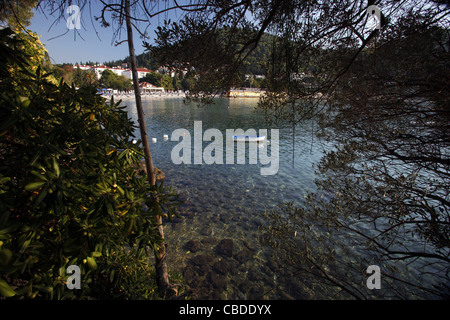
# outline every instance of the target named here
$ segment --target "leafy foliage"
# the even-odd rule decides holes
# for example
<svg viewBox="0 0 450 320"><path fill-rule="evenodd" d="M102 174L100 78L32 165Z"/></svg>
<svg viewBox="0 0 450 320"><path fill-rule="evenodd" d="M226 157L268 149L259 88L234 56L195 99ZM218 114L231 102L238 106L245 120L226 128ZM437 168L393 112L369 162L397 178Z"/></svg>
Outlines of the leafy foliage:
<svg viewBox="0 0 450 320"><path fill-rule="evenodd" d="M339 297L368 298L446 298L449 292L449 255L450 245L449 212L449 122L449 63L448 30L429 22L434 16L414 12L398 18L395 24L389 25L370 46L362 50L354 46L341 47L334 50L318 50L314 58L322 62L316 71L321 92L326 93L326 99L310 99L313 108L303 108L300 103L289 101L294 107L293 114L281 107L277 109L266 103L268 114L281 118L285 117L294 123L310 115L312 109L320 128L318 135L334 143L334 149L326 154L318 165L318 191L307 197L305 207L297 208L287 205L266 215L271 225L265 230L266 242L277 248L280 259L294 272L307 276L313 276L339 290ZM365 270L371 263L381 266L383 291L375 292L367 291L363 282ZM289 87L294 97L299 97L300 88ZM267 98L265 102L275 102L283 93ZM319 105L314 100L324 102Z"/></svg>
<svg viewBox="0 0 450 320"><path fill-rule="evenodd" d="M69 85L75 85L76 87L91 86L99 86L99 82L96 76L93 71L89 70L83 70L79 68L73 68L72 64L64 64L59 66L54 64L50 70L56 78L63 78L64 82L65 82Z"/></svg>
<svg viewBox="0 0 450 320"><path fill-rule="evenodd" d="M33 16L33 10L38 6L38 0L2 0L0 3L0 20L6 24L12 27L17 28L27 27L30 23L30 21Z"/></svg>
<svg viewBox="0 0 450 320"><path fill-rule="evenodd" d="M212 1L180 22L165 25L158 28L156 45L150 49L163 61L175 67L193 68L199 80L193 90L200 98L227 88L239 82L239 72L266 32L273 34L270 53L265 65L267 92L258 105L268 121L288 123L294 127L306 120L318 121L319 135L334 144L334 150L328 152L319 165L318 192L308 195L305 207L297 208L287 205L267 215L270 224L266 229L266 243L272 245L283 266L282 271L323 280L334 289L330 296L361 298L383 297L408 298L448 297L449 287L449 152L449 57L448 24L450 6L440 1L402 1L389 0L376 2L380 9L379 28L372 28L368 25L370 1L262 1L256 0L233 3ZM392 289L376 293L365 290L362 275L369 264L379 264L383 274L383 286ZM320 286L313 293L325 291Z"/></svg>
<svg viewBox="0 0 450 320"><path fill-rule="evenodd" d="M198 17L186 17L180 22L174 22L166 21L164 25L157 27L157 34L156 45L152 46L145 44L147 48L160 64L168 66L178 71L189 71L196 81L191 83L190 98L204 98L208 101L208 95L224 91L228 91L230 87L238 87L242 85L243 71L250 70L250 63L255 61L245 60L252 53L244 44L255 36L256 31L246 24L233 27L236 17L236 12L232 11L220 17L220 21L212 27L200 18L206 13L198 13ZM247 64L243 65L244 60Z"/></svg>
<svg viewBox="0 0 450 320"><path fill-rule="evenodd" d="M123 107L113 101L108 103L98 95L93 87L72 88L61 80L57 85L49 79L51 75L42 71L41 62L30 66L29 57L22 49L24 42L7 28L0 31L1 60L0 105L0 237L0 294L6 297L46 298L51 299L76 298L151 298L155 296L151 269L148 265L145 253L148 248L157 250L161 239L156 231L155 215L162 213L173 216L177 196L162 186L150 186L145 177L138 174L136 169L143 154L142 150L132 142L134 127ZM68 266L73 264L80 266L82 290L69 290L66 286Z"/></svg>
<svg viewBox="0 0 450 320"><path fill-rule="evenodd" d="M104 70L100 79L100 82L102 86L106 88L110 88L124 91L129 90L131 90L132 86L131 80L122 75L120 75L120 76L109 70Z"/></svg>
<svg viewBox="0 0 450 320"><path fill-rule="evenodd" d="M174 88L173 84L173 80L171 76L155 72L150 72L140 79L142 81L148 82L153 85L158 87L162 87L166 90L173 90Z"/></svg>

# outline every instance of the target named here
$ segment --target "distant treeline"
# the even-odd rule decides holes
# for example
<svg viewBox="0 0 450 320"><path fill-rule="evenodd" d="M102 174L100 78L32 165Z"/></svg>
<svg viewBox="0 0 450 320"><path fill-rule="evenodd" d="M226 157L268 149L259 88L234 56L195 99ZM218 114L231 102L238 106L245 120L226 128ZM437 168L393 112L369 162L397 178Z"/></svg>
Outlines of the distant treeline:
<svg viewBox="0 0 450 320"><path fill-rule="evenodd" d="M261 39L257 46L250 54L244 62L240 70L242 74L261 75L266 75L266 67L270 57L270 52L272 44L274 40L274 36L268 34L264 34ZM136 56L136 61L138 67L146 68L152 70L156 70L160 68L160 66L157 61L155 57L152 56L151 52L145 52L141 54ZM126 56L126 58L118 60L105 62L104 65L109 67L118 66L122 66L125 62L129 68L130 64L130 58Z"/></svg>
<svg viewBox="0 0 450 320"><path fill-rule="evenodd" d="M265 88L266 84L264 77L267 73L270 57L270 53L275 37L269 34L264 34L257 46L248 56L241 66L240 71L241 76L240 87ZM154 71L146 76L142 81L146 81L155 85L163 87L167 90L188 90L196 80L193 75L189 72L180 73L169 79L170 74L169 70L161 67L151 52L145 52L136 56L137 68L145 68ZM66 82L70 83L74 82L77 86L92 85L100 87L107 87L111 81L106 81L98 80L94 77L86 70L77 70L72 68L72 64L55 65L55 72L58 76L63 77ZM111 67L130 67L130 57L125 58L102 63L106 66ZM121 79L114 79L114 83L123 83L123 85L114 85L113 87L120 90L128 90L130 85ZM89 61L83 62L79 64L94 66L101 63Z"/></svg>

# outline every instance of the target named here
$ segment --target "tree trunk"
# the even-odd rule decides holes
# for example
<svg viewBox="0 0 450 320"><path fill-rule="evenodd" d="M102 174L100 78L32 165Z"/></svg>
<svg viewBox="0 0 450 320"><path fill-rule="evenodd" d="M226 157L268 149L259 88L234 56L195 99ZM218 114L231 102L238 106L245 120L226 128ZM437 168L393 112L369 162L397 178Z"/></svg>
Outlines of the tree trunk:
<svg viewBox="0 0 450 320"><path fill-rule="evenodd" d="M149 146L147 133L146 129L141 97L139 87L138 75L136 65L136 60L134 48L133 36L130 11L130 0L125 0L125 13L126 17L127 39L129 50L133 84L135 95L136 105L138 116L138 120L145 157L145 163L148 180L152 186L156 184L156 177ZM156 263L155 265L157 281L159 289L163 296L166 297L177 294L175 287L170 285L167 270L167 265L165 261L166 255L166 245L164 241L164 235L162 222L162 218L159 214L156 218L156 222L158 226L158 232L163 241L159 250L155 252Z"/></svg>

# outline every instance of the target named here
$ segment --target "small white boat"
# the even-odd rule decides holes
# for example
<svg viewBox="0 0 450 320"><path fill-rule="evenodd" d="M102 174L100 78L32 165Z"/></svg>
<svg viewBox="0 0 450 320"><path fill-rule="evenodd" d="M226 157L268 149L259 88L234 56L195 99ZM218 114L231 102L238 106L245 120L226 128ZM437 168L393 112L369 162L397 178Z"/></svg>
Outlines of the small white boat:
<svg viewBox="0 0 450 320"><path fill-rule="evenodd" d="M245 141L249 142L252 141L261 142L265 140L265 136L251 135L235 135L234 137L233 135L233 140L236 141Z"/></svg>

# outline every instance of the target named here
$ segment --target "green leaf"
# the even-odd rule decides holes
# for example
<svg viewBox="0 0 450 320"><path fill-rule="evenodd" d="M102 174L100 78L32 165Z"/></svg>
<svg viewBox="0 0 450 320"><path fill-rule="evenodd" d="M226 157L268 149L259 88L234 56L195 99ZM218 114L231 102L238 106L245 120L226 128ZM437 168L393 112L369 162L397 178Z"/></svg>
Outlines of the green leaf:
<svg viewBox="0 0 450 320"><path fill-rule="evenodd" d="M58 162L57 163L55 156L53 159L53 168L55 171L57 177L61 176L60 175L60 168Z"/></svg>
<svg viewBox="0 0 450 320"><path fill-rule="evenodd" d="M17 223L16 224L10 225L8 227L1 229L0 230L0 235L6 235L12 232L16 229L17 229L18 225L19 226L21 225Z"/></svg>
<svg viewBox="0 0 450 320"><path fill-rule="evenodd" d="M35 190L43 186L47 182L34 182L30 183L25 186L25 190L30 191Z"/></svg>
<svg viewBox="0 0 450 320"><path fill-rule="evenodd" d="M101 252L95 251L93 252L92 253L92 257L99 257L103 254Z"/></svg>
<svg viewBox="0 0 450 320"><path fill-rule="evenodd" d="M125 193L123 189L124 188L122 188L118 185L117 184L117 188L118 190L120 195L123 196L125 195Z"/></svg>
<svg viewBox="0 0 450 320"><path fill-rule="evenodd" d="M45 293L52 294L53 292L53 287L40 285L35 285L34 287L38 289L40 291Z"/></svg>
<svg viewBox="0 0 450 320"><path fill-rule="evenodd" d="M12 251L6 248L0 251L0 265L4 265L3 266L7 265L10 261L12 256Z"/></svg>
<svg viewBox="0 0 450 320"><path fill-rule="evenodd" d="M3 177L1 178L0 179L0 184L3 184L11 180L11 178L9 177Z"/></svg>
<svg viewBox="0 0 450 320"><path fill-rule="evenodd" d="M88 265L91 270L95 270L97 269L97 265L95 259L92 257L88 257L86 258L87 262Z"/></svg>
<svg viewBox="0 0 450 320"><path fill-rule="evenodd" d="M32 174L42 180L46 181L48 180L46 176L42 174L42 173L35 170L32 170L31 173Z"/></svg>
<svg viewBox="0 0 450 320"><path fill-rule="evenodd" d="M30 105L31 101L26 97L19 97L20 100L23 107L27 108Z"/></svg>
<svg viewBox="0 0 450 320"><path fill-rule="evenodd" d="M12 297L16 295L16 292L13 290L11 288L4 280L0 279L0 294L5 297Z"/></svg>

